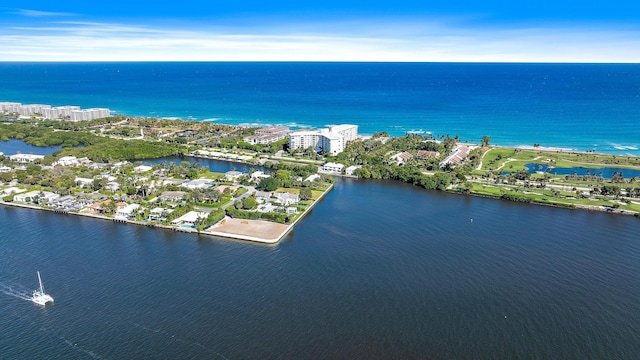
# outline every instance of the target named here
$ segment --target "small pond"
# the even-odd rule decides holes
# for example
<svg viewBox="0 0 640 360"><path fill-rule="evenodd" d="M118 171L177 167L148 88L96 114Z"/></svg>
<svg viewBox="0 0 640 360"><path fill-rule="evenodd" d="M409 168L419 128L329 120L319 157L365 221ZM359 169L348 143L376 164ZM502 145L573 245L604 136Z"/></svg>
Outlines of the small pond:
<svg viewBox="0 0 640 360"><path fill-rule="evenodd" d="M611 167L597 168L592 168L574 167L568 168L550 167L546 164L527 164L525 165L530 173L545 172L558 175L573 175L575 174L579 176L592 175L598 176L602 175L603 178L612 178L614 173L623 174L624 178L640 177L640 170L620 168Z"/></svg>
<svg viewBox="0 0 640 360"><path fill-rule="evenodd" d="M27 144L23 141L14 139L11 139L7 141L0 141L0 152L4 153L6 156L15 154L19 152L23 154L48 155L52 155L55 151L62 149L62 146L44 147L39 147Z"/></svg>

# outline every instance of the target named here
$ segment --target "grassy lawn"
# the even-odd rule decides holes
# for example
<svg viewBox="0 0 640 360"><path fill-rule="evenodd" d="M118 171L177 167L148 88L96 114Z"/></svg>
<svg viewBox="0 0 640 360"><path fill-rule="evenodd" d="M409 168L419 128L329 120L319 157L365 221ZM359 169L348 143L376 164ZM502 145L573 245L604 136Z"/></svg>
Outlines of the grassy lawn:
<svg viewBox="0 0 640 360"><path fill-rule="evenodd" d="M295 194L299 194L300 190L296 188L285 188L281 187L277 189L276 188L275 192L281 192Z"/></svg>
<svg viewBox="0 0 640 360"><path fill-rule="evenodd" d="M640 157L634 157L610 155L598 154L576 153L557 151L534 150L509 148L493 148L487 152L483 160L482 170L495 170L507 162L509 158L514 160L509 162L500 170L509 171L517 171L525 169L523 165L530 163L548 164L555 167L568 168L574 167L593 168L612 167L640 169Z"/></svg>
<svg viewBox="0 0 640 360"><path fill-rule="evenodd" d="M482 169L492 171L498 169L510 159L514 160L507 163L507 165L500 170L509 171L518 171L525 168L523 165L532 162L538 155L535 151L511 148L493 148L489 151L488 151L483 159Z"/></svg>
<svg viewBox="0 0 640 360"><path fill-rule="evenodd" d="M595 199L575 197L575 192L567 190L558 190L559 197L555 197L553 189L526 188L518 187L518 191L515 193L523 195L530 199L533 203L546 204L567 207L573 207L577 205L617 207L621 209L640 212L640 199L636 203L624 204L611 199L607 199L599 198ZM478 195L489 196L499 198L505 192L514 194L514 186L510 185L502 185L480 184L474 183L469 193ZM462 187L458 187L457 190L462 190Z"/></svg>
<svg viewBox="0 0 640 360"><path fill-rule="evenodd" d="M325 191L313 190L312 191L312 198L313 200L317 200L324 192Z"/></svg>
<svg viewBox="0 0 640 360"><path fill-rule="evenodd" d="M278 192L285 192L293 194L299 194L300 190L296 188L279 188L275 191ZM325 191L315 190L311 190L312 194L312 200L317 200L324 192Z"/></svg>
<svg viewBox="0 0 640 360"><path fill-rule="evenodd" d="M249 191L245 188L238 188L233 194L234 197L238 197L248 192Z"/></svg>
<svg viewBox="0 0 640 360"><path fill-rule="evenodd" d="M477 184L473 184L473 187L472 187L470 192L474 194L489 196L491 196L500 197L501 193L501 189L498 187L494 186Z"/></svg>
<svg viewBox="0 0 640 360"><path fill-rule="evenodd" d="M224 174L215 172L205 171L207 172L202 172L198 174L199 178L201 178L213 180L218 180L222 178L224 178Z"/></svg>

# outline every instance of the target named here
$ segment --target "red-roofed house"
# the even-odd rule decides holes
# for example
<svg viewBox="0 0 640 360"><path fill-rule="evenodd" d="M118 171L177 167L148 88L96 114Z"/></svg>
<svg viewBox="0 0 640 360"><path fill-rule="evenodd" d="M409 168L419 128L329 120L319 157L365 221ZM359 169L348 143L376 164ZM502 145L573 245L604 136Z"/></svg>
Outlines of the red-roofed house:
<svg viewBox="0 0 640 360"><path fill-rule="evenodd" d="M439 152L434 151L420 150L417 153L417 157L422 158L434 158L439 156L440 155Z"/></svg>
<svg viewBox="0 0 640 360"><path fill-rule="evenodd" d="M461 144L455 148L453 152L440 163L440 167L444 167L448 164L456 165L461 163L469 154L471 150L469 146Z"/></svg>
<svg viewBox="0 0 640 360"><path fill-rule="evenodd" d="M407 152L400 152L390 158L390 162L394 162L398 164L398 165L402 165L404 164L412 158L413 158L413 155Z"/></svg>

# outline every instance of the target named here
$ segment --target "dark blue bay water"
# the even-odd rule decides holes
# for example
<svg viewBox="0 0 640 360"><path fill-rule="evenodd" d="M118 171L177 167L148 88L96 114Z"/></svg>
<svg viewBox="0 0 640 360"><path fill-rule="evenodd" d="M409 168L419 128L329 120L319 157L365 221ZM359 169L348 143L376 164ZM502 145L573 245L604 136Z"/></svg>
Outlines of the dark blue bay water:
<svg viewBox="0 0 640 360"><path fill-rule="evenodd" d="M129 115L185 118L235 124L286 124L294 127L307 126L317 127L338 123L356 123L364 135L384 130L393 135L403 135L408 131L429 131L436 135L458 135L464 140L479 142L483 135L490 135L494 144L514 146L539 144L543 146L621 154L640 155L640 64L534 64L444 63L0 63L0 100L58 105L72 104L84 107L105 107Z"/></svg>
<svg viewBox="0 0 640 360"><path fill-rule="evenodd" d="M535 206L421 190L405 184L338 179L332 192L278 245L268 246L117 224L111 222L0 206L0 330L1 359L129 359L152 358L210 359L278 358L296 359L343 358L587 359L635 359L640 353L640 223L637 218L600 213ZM37 285L36 270L41 271L46 289L55 297L55 305L43 309L10 293L25 293Z"/></svg>

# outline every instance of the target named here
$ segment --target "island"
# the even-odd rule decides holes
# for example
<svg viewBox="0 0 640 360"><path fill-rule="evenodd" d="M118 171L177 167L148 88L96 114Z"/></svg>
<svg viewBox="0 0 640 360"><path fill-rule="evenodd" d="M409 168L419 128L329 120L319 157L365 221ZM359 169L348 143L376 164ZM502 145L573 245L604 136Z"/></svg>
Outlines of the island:
<svg viewBox="0 0 640 360"><path fill-rule="evenodd" d="M322 129L293 131L283 126L256 128L173 119L139 118L119 115L87 120L51 119L34 114L27 116L6 112L0 115L0 141L19 141L38 147L60 146L58 150L48 154L20 153L0 155L0 196L4 206L20 206L185 232L266 243L277 243L332 189L335 175L362 179L387 179L405 182L427 189L495 198L511 201L640 216L640 158L547 148L535 144L527 148L510 148L491 145L489 136L484 136L479 144L464 142L456 136L409 133L394 138L382 132L367 136L357 135L357 126L345 124ZM214 172L199 163L204 159L221 160L251 167L246 171Z"/></svg>

